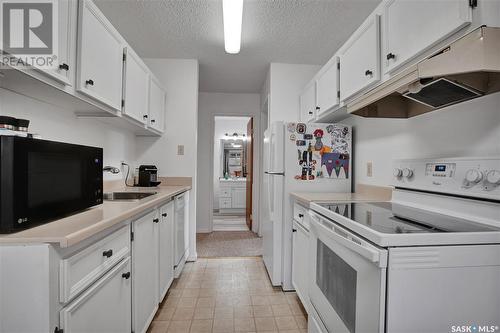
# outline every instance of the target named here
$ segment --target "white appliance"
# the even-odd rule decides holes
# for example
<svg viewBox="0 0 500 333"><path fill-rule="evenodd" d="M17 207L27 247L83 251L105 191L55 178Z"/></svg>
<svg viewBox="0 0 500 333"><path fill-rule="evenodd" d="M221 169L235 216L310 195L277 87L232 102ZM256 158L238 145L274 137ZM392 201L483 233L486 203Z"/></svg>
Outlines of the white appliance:
<svg viewBox="0 0 500 333"><path fill-rule="evenodd" d="M285 290L293 290L292 279L292 225L293 221L291 192L305 191L324 192L351 192L351 127L340 124L312 124L275 122L265 131L264 146L264 172L262 200L261 223L263 241L263 259L273 285L280 286Z"/></svg>
<svg viewBox="0 0 500 333"><path fill-rule="evenodd" d="M174 207L175 211L174 218L174 231L175 237L174 241L175 245L174 256L174 272L176 279L180 274L181 273L187 258L189 240L188 238L187 215L188 203L187 205L188 197L187 191L184 193L179 195L174 198Z"/></svg>
<svg viewBox="0 0 500 333"><path fill-rule="evenodd" d="M378 332L454 332L460 326L468 327L473 331L500 326L500 158L464 159L396 160L394 174L395 187L392 202L337 203L311 204L310 216L311 232L309 248L311 258L309 294L315 318L325 332L347 333Z"/></svg>

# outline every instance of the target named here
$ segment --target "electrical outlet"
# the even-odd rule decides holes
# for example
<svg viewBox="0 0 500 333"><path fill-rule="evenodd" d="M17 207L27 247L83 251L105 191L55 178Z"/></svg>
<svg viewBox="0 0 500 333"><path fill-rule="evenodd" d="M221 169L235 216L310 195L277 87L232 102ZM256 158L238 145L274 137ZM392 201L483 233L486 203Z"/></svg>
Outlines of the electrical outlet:
<svg viewBox="0 0 500 333"><path fill-rule="evenodd" d="M184 155L184 145L178 145L177 150L177 155Z"/></svg>
<svg viewBox="0 0 500 333"><path fill-rule="evenodd" d="M372 162L367 162L366 169L366 173L367 177L372 177L373 175L373 167Z"/></svg>

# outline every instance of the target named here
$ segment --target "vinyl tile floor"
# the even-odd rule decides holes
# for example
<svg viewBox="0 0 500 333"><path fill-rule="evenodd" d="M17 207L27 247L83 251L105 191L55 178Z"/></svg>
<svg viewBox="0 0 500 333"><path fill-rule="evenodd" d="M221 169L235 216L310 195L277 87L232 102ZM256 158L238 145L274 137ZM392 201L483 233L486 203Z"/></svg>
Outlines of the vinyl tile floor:
<svg viewBox="0 0 500 333"><path fill-rule="evenodd" d="M307 315L295 292L284 292L279 288L272 287L261 257L219 258L200 259L193 263L187 263L179 279L175 280L167 295L163 301L150 326L148 332L153 333L180 332L307 332Z"/></svg>

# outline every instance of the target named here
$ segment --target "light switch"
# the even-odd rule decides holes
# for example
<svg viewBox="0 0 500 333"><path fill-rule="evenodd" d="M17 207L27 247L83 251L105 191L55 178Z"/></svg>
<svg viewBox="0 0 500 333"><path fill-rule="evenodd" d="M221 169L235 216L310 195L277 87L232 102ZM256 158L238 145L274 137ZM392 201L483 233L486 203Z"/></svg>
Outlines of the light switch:
<svg viewBox="0 0 500 333"><path fill-rule="evenodd" d="M178 145L177 154L178 155L184 155L184 145Z"/></svg>
<svg viewBox="0 0 500 333"><path fill-rule="evenodd" d="M367 177L372 177L373 175L372 162L367 162L366 169L366 173Z"/></svg>

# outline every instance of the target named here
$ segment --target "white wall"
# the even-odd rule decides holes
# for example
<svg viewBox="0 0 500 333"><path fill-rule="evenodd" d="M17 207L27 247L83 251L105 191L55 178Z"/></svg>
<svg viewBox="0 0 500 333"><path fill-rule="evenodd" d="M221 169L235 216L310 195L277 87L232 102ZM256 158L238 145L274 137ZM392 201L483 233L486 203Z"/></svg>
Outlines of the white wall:
<svg viewBox="0 0 500 333"><path fill-rule="evenodd" d="M271 63L269 76L270 106L269 122L280 121L298 121L300 116L300 108L299 97L304 87L319 70L322 66L311 65L275 63Z"/></svg>
<svg viewBox="0 0 500 333"><path fill-rule="evenodd" d="M199 150L198 161L197 184L198 188L198 202L197 211L200 218L197 222L197 232L211 232L212 228L211 214L213 207L213 163L211 163L213 154L214 138L214 120L215 116L254 116L254 157L260 155L260 94L236 94L214 93L200 93L199 97L198 136L198 148ZM254 232L258 228L259 186L260 170L258 158L254 158L253 171L254 182L253 183L253 202L252 213L255 223L253 225Z"/></svg>
<svg viewBox="0 0 500 333"><path fill-rule="evenodd" d="M364 118L355 116L343 121L354 126L354 177L356 183L361 183L377 185L392 185L392 160L402 158L451 157L478 156L500 156L500 92L409 119L378 119ZM366 165L370 160L373 164L373 177L366 177Z"/></svg>
<svg viewBox="0 0 500 333"><path fill-rule="evenodd" d="M193 185L190 197L190 259L194 259L196 255L196 204L197 200L196 171L198 151L197 145L198 83L198 61L191 59L144 59L145 62L163 85L167 92L166 121L165 134L159 138L151 138L145 137L137 138L136 153L138 164L154 164L158 166L160 176L174 176L192 177ZM184 155L177 155L177 145L184 145Z"/></svg>
<svg viewBox="0 0 500 333"><path fill-rule="evenodd" d="M0 89L0 114L20 118L31 120L29 128L30 132L40 134L43 139L94 146L104 148L103 165L110 165L120 168L121 160L134 165L135 159L135 136L132 132L106 124L96 119L80 119L71 111L12 92L4 89ZM113 175L109 173L104 173L104 180L124 179L124 174Z"/></svg>
<svg viewBox="0 0 500 333"><path fill-rule="evenodd" d="M221 141L224 137L225 133L232 135L234 133L243 134L247 134L247 125L249 121L249 117L215 117L214 129L213 162L213 194L214 196L213 209L219 209L219 194L220 186L219 177L223 177L222 170L222 156Z"/></svg>

